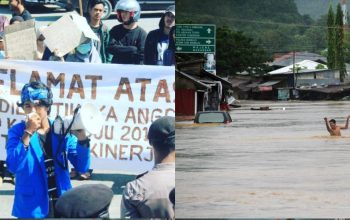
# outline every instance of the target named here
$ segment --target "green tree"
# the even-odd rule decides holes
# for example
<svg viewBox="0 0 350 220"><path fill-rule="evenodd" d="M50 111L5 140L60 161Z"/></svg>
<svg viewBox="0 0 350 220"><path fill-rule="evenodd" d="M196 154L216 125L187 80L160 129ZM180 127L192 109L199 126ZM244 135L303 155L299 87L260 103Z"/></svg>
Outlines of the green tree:
<svg viewBox="0 0 350 220"><path fill-rule="evenodd" d="M239 72L247 71L251 74L259 74L266 73L269 67L266 64L267 61L271 61L271 59L263 49L259 46L253 43L253 39L247 37L241 32L235 32L226 26L217 28L217 49L216 58L217 65L216 65L218 74L229 75L233 75Z"/></svg>
<svg viewBox="0 0 350 220"><path fill-rule="evenodd" d="M334 69L335 67L335 35L334 16L333 12L332 5L330 5L328 13L327 24L327 42L328 46L327 55L327 65L329 69Z"/></svg>
<svg viewBox="0 0 350 220"><path fill-rule="evenodd" d="M318 70L325 69L326 69L325 65L321 64L319 64L314 68Z"/></svg>
<svg viewBox="0 0 350 220"><path fill-rule="evenodd" d="M338 4L337 9L335 21L335 65L336 69L339 69L341 82L343 82L346 75L346 70L344 54L344 41L343 22L343 15L340 4Z"/></svg>
<svg viewBox="0 0 350 220"><path fill-rule="evenodd" d="M243 31L244 35L251 38L271 55L276 52L287 52L295 50L314 52L318 53L327 47L325 38L327 33L322 26L326 26L326 18L322 24L320 24L313 20L307 15L300 15L297 8L294 0L265 0L261 1L253 0L220 0L219 2L210 0L201 0L199 5L198 0L176 0L177 18L176 22L179 24L182 23L183 18L189 18L195 23L201 24L204 23L211 23L220 26L227 26L231 28L235 31ZM323 3L326 7L326 12L329 4ZM321 0L313 0L315 2Z"/></svg>

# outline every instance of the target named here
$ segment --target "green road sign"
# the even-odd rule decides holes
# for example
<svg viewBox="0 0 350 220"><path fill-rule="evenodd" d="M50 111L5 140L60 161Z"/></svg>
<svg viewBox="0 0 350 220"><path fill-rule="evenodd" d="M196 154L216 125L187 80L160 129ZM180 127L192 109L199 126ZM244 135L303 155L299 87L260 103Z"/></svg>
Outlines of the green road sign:
<svg viewBox="0 0 350 220"><path fill-rule="evenodd" d="M216 26L208 24L176 24L176 52L179 53L215 53L215 49L216 39L215 41L216 33Z"/></svg>

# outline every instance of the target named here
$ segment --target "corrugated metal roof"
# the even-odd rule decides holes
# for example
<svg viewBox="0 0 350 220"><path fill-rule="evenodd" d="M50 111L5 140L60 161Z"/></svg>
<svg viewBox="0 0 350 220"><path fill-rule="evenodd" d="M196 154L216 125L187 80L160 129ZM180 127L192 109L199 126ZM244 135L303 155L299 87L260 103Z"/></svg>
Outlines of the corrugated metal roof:
<svg viewBox="0 0 350 220"><path fill-rule="evenodd" d="M296 63L295 62L295 67L299 67L302 69L298 71L300 72L304 70L316 70L316 67L321 64L320 63L309 60L303 60L303 61ZM293 65L290 65L273 71L271 71L267 74L272 74L270 75L277 74L288 74L293 72ZM325 69L327 69L327 67L325 64Z"/></svg>
<svg viewBox="0 0 350 220"><path fill-rule="evenodd" d="M176 70L176 74L177 73L190 80L196 84L203 87L207 88L211 88L210 86L204 83L203 83L189 75L185 73L178 70Z"/></svg>
<svg viewBox="0 0 350 220"><path fill-rule="evenodd" d="M299 62L305 60L309 60L321 62L325 63L327 62L327 58L321 55L315 53L305 52L296 52L295 55L295 60L294 62ZM275 59L270 65L273 66L287 66L293 64L293 54L292 52L285 54Z"/></svg>
<svg viewBox="0 0 350 220"><path fill-rule="evenodd" d="M265 82L261 84L259 84L259 87L270 86L274 85L279 83L281 81L268 81L266 82Z"/></svg>

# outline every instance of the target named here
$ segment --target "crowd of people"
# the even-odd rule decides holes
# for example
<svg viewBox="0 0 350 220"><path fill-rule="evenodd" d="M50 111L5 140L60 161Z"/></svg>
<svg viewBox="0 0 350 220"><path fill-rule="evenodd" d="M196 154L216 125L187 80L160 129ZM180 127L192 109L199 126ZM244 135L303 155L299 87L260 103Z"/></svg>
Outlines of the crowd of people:
<svg viewBox="0 0 350 220"><path fill-rule="evenodd" d="M97 36L99 40L87 39L67 54L59 54L59 48L52 51L47 47L45 47L45 39L41 33L46 27L37 28L37 35L38 55L36 59L41 60L76 62L101 63L128 64L163 65L168 66L175 65L175 5L170 6L166 9L159 22L159 28L148 33L138 24L141 13L141 9L139 3L135 0L119 0L116 7L117 20L121 23L110 29L105 25L101 19L103 15L105 2L101 0L91 0L89 3L88 14L86 20L92 30ZM33 18L29 12L23 5L22 0L10 0L10 7L13 13L10 21L7 21L7 17L3 16L0 21L0 26L2 26L1 39L3 39L3 30L5 26L14 24L31 19ZM1 54L0 58L5 58L3 49L0 48Z"/></svg>
<svg viewBox="0 0 350 220"><path fill-rule="evenodd" d="M25 120L13 125L8 132L8 140L6 146L7 157L6 161L7 169L16 177L14 201L12 215L19 218L30 218L63 217L73 218L86 217L108 217L108 210L114 193L107 186L92 185L80 186L72 189L71 178L78 176L83 180L90 179L90 140L87 136L85 130L80 130L62 134L55 134L53 127L55 122L48 118L53 100L53 96L50 88L42 82L31 82L24 85L21 92L21 101L17 103L27 116ZM42 32L46 27L37 28L37 60L71 62L125 64L175 66L175 6L169 6L159 20L159 28L148 33L138 24L141 12L139 3L135 0L119 0L116 6L117 19L120 23L109 30L102 20L104 5L104 0L91 0L86 21L99 40L87 39L67 54L61 54L58 48L51 51L45 44L45 38ZM149 129L148 135L149 143L153 148L155 163L154 169L141 175L127 184L123 193L120 210L122 218L175 218L175 121L173 117L165 116L153 122ZM10 8L13 13L10 20L5 16L0 16L0 59L12 59L4 54L4 35L6 26L33 19L30 13L25 9L22 0L10 0ZM0 178L4 176L4 162L0 161ZM69 172L68 161L74 166L76 173ZM91 207L88 212L86 207Z"/></svg>

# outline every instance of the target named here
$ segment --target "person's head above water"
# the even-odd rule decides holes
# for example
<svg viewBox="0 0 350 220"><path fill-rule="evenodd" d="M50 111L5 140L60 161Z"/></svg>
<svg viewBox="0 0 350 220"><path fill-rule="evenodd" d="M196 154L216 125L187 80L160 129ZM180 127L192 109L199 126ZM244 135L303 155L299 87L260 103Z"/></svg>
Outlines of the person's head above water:
<svg viewBox="0 0 350 220"><path fill-rule="evenodd" d="M336 126L336 120L335 119L331 119L330 121L329 119L329 123L332 129L334 129Z"/></svg>

